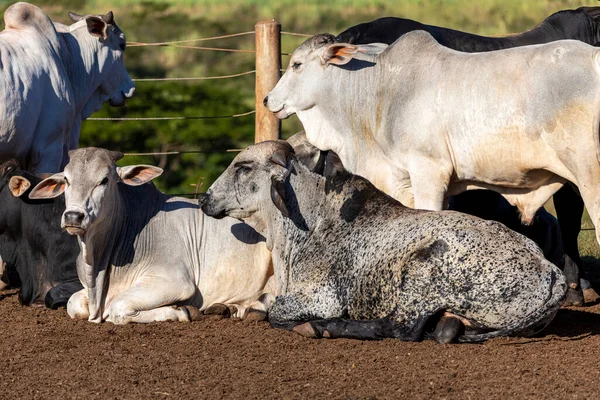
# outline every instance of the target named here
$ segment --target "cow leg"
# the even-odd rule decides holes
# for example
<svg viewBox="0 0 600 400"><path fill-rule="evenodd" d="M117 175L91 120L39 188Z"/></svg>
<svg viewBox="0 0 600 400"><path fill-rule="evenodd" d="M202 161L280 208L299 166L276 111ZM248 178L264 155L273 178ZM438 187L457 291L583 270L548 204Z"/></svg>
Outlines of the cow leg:
<svg viewBox="0 0 600 400"><path fill-rule="evenodd" d="M139 323L146 323L164 321L183 321L187 322L193 319L191 314L186 307L178 307L173 304L186 302L194 296L197 287L192 283L184 283L172 280L172 277L155 277L150 280L141 281L116 296L109 305L107 309L107 320L116 324Z"/></svg>
<svg viewBox="0 0 600 400"><path fill-rule="evenodd" d="M584 295L585 303L595 303L600 297L592 287L586 276L581 257L578 248L578 238L581 228L581 222L584 210L584 205L583 200L572 185L566 185L554 195L553 199L560 228L565 252L577 266L580 282L580 286L579 291L583 289ZM569 292L566 299L569 300Z"/></svg>
<svg viewBox="0 0 600 400"><path fill-rule="evenodd" d="M58 309L59 307L63 307L67 305L70 298L73 294L79 291L83 288L81 283L78 281L74 282L66 282L58 285L50 289L47 293L45 297L45 303L46 307L53 309Z"/></svg>
<svg viewBox="0 0 600 400"><path fill-rule="evenodd" d="M449 315L444 315L437 324L436 328L433 334L433 336L437 343L442 344L448 344L456 342L459 336L463 335L465 328L465 326L459 318Z"/></svg>
<svg viewBox="0 0 600 400"><path fill-rule="evenodd" d="M584 202L595 228L597 242L600 244L600 186L597 185L598 180L592 180L591 178L585 179L582 178L579 183L579 189ZM582 288L584 292L584 298L586 302L595 302L599 299L598 295L585 278L581 280L582 282ZM600 176L600 171L596 171L595 176Z"/></svg>
<svg viewBox="0 0 600 400"><path fill-rule="evenodd" d="M386 338L396 338L407 341L418 341L422 339L426 318L419 317L417 321L408 328L397 324L391 316L385 318L370 320L354 320L342 318L333 318L316 320L305 322L298 322L291 330L305 337L318 338L346 338L364 340L380 340Z"/></svg>
<svg viewBox="0 0 600 400"><path fill-rule="evenodd" d="M569 256L565 254L564 259L564 265L563 272L565 276L567 283L567 292L565 300L563 304L565 306L584 306L584 301L583 292L582 292L580 283L579 267L573 262Z"/></svg>
<svg viewBox="0 0 600 400"><path fill-rule="evenodd" d="M0 258L0 291L3 290L10 288L7 271L7 266L5 262L4 263L1 257Z"/></svg>
<svg viewBox="0 0 600 400"><path fill-rule="evenodd" d="M68 301L67 306L67 312L69 316L73 319L77 319L88 320L89 316L88 298L87 289L82 289L71 296Z"/></svg>
<svg viewBox="0 0 600 400"><path fill-rule="evenodd" d="M414 197L414 208L419 209L435 211L441 211L445 201L445 196L449 186L452 170L448 171L437 163L431 161L426 159L416 163L414 169L415 173L411 171L410 175Z"/></svg>

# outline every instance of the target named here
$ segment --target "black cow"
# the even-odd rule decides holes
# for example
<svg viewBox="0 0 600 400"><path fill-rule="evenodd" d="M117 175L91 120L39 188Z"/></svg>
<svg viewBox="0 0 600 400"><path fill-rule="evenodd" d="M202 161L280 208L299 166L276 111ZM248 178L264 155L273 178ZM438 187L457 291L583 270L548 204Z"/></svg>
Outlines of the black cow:
<svg viewBox="0 0 600 400"><path fill-rule="evenodd" d="M31 188L42 180L38 177L20 169L17 161L11 160L0 165L0 251L0 255L7 266L5 273L9 278L11 286L21 286L18 297L22 305L38 304L44 302L47 307L54 309L65 305L72 294L83 288L77 276L75 260L80 252L76 237L69 235L60 229L60 218L65 208L63 196L50 200L29 200L28 195Z"/></svg>
<svg viewBox="0 0 600 400"><path fill-rule="evenodd" d="M422 24L416 21L402 18L387 17L350 27L335 38L340 42L356 44L381 43L390 44L406 33L416 30L426 30L442 45L462 52L483 52L568 39L578 40L593 45L600 41L600 7L581 7L575 10L563 10L551 15L536 27L525 32L505 37L486 37L446 28ZM555 194L553 198L562 235L565 253L575 262L579 270L581 286L575 289L579 294L577 299L570 295L567 304L578 305L583 303L581 289L586 303L596 302L600 298L586 278L582 266L582 261L579 253L577 240L579 233L584 206L583 201L576 189L567 184ZM508 207L506 200L496 193L490 194L480 190L465 192L453 198L454 209L476 215L482 213L490 215L494 213L497 205ZM468 211L472 204L479 204L477 213ZM489 203L483 202L491 197L495 198ZM519 213L514 206L511 212Z"/></svg>

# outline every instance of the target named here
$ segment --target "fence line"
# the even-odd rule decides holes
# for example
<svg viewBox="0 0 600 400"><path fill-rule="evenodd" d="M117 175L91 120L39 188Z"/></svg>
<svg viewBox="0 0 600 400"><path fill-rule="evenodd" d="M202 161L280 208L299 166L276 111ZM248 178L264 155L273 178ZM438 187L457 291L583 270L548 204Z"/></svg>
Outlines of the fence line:
<svg viewBox="0 0 600 400"><path fill-rule="evenodd" d="M306 34L295 33L291 32L282 31L279 33L293 36L307 37L311 37L314 35Z"/></svg>
<svg viewBox="0 0 600 400"><path fill-rule="evenodd" d="M205 80L224 79L238 77L252 74L257 72L254 70L236 74L228 75L217 76L205 77L192 77L170 78L137 78L131 80L138 82L161 81L173 81L196 80Z"/></svg>
<svg viewBox="0 0 600 400"><path fill-rule="evenodd" d="M179 151L157 152L153 152L131 153L123 153L124 156L145 156L164 155L168 155L191 154L213 153L224 152L239 152L244 149L226 149L224 150L213 150L209 151L205 150L187 150Z"/></svg>
<svg viewBox="0 0 600 400"><path fill-rule="evenodd" d="M169 117L130 117L122 117L92 118L88 118L85 120L100 121L138 121L179 120L191 120L212 119L235 118L247 116L255 113L257 111L253 110L245 113L223 116L191 116Z"/></svg>
<svg viewBox="0 0 600 400"><path fill-rule="evenodd" d="M255 53L255 51L253 50L236 49L224 48L207 47L201 46L192 46L170 45L157 45L157 47L171 47L175 48L194 49L200 50L219 51L225 52L242 53Z"/></svg>
<svg viewBox="0 0 600 400"><path fill-rule="evenodd" d="M158 42L152 43L132 41L127 43L127 47L157 46L162 46L181 43L187 43L201 41L207 41L241 36L253 34L256 32L254 31L249 31L245 32L212 37L204 38L191 39L175 41L163 42Z"/></svg>

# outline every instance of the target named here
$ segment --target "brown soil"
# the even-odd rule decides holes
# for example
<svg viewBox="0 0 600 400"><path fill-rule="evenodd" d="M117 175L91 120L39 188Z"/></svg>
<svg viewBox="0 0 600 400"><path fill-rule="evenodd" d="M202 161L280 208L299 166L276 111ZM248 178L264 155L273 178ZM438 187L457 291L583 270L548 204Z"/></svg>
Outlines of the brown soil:
<svg viewBox="0 0 600 400"><path fill-rule="evenodd" d="M432 341L409 343L391 339L375 342L348 340L307 339L290 332L272 329L265 323L250 323L234 320L209 318L191 323L163 323L121 326L106 323L99 325L70 319L64 309L56 311L19 305L14 290L0 293L0 397L4 399L17 398L102 398L212 399L225 398L323 398L346 399L387 398L455 398L459 399L506 398L597 398L600 388L600 306L578 309L562 309L543 337L495 339L480 345L438 345Z"/></svg>

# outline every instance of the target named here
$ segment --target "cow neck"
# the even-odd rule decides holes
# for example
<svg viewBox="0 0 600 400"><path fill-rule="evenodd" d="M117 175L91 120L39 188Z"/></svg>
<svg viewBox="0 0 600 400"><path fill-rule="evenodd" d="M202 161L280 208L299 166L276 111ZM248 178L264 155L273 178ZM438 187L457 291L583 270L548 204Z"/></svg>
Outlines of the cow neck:
<svg viewBox="0 0 600 400"><path fill-rule="evenodd" d="M102 78L101 70L104 65L99 62L98 53L109 51L108 47L99 45L98 38L90 35L85 28L71 26L70 32L59 32L58 34L61 41L61 56L73 91L74 101L73 105L76 109L77 115L80 115L100 85ZM94 110L86 110L86 115L82 115L83 119L87 118ZM101 107L102 102L98 103Z"/></svg>
<svg viewBox="0 0 600 400"><path fill-rule="evenodd" d="M382 96L382 91L378 90L389 74L384 73L380 63L360 68L366 62L360 61L357 65L351 68L342 68L332 65L327 67L328 78L320 91L322 95L317 105L307 110L296 112L304 127L307 139L310 143L321 150L332 150L337 153L344 165L351 172L360 174L359 167L362 162L360 157L368 159L381 148L385 148L389 145L384 142L392 112L390 98ZM342 84L345 96L338 96Z"/></svg>
<svg viewBox="0 0 600 400"><path fill-rule="evenodd" d="M285 185L286 193L286 206L290 214L289 218L282 215L269 199L270 204L266 207L266 232L262 233L266 237L268 249L272 251L277 295L286 294L295 255L300 253L321 222L322 213L326 213L324 203L326 199L325 190L325 179L319 175L311 172L305 167L298 163L294 163L295 172L290 175Z"/></svg>
<svg viewBox="0 0 600 400"><path fill-rule="evenodd" d="M81 249L82 263L78 263L78 274L88 292L88 299L89 321L96 322L102 322L106 296L109 283L110 263L115 243L121 229L124 212L124 205L117 190L108 192L102 203L112 205L112 211L96 222L87 231L84 235L79 235L78 239Z"/></svg>

